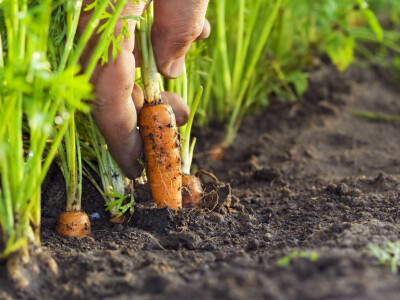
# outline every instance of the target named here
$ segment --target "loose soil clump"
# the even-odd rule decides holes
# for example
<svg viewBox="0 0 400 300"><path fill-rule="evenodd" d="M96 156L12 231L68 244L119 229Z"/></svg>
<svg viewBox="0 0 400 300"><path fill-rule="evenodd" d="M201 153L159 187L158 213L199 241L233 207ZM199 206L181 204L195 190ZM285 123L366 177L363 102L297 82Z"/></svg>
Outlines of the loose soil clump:
<svg viewBox="0 0 400 300"><path fill-rule="evenodd" d="M381 71L374 68L353 68L341 75L331 65L312 73L309 82L310 89L299 103L290 104L274 101L268 109L245 119L234 145L221 161L211 161L206 153L220 138L222 133L206 129L194 131L199 141L195 163L198 167L214 173L222 182L218 185L211 181L205 185L205 194L219 192L209 200L216 205L211 209L190 209L178 212L151 205L149 191L143 186L137 186L135 213L128 224L111 224L104 210L103 200L89 184L85 185L82 206L91 219L92 231L91 236L81 239L60 237L54 230L58 214L64 209L65 195L62 174L54 167L44 183L42 243L44 248L58 263L59 277L43 274L41 289L17 292L10 289L4 278L4 268L0 267L0 298L85 299L365 299L398 299L400 292L399 277L388 268L376 265L376 260L364 251L370 242L384 247L386 242L400 240L400 209L399 200L400 172L400 124L396 122L372 122L353 115L354 111L369 111L385 114L400 114L400 92L382 78ZM291 259L287 266L278 266L277 260L295 251L310 251L318 253L317 260L301 257Z"/></svg>

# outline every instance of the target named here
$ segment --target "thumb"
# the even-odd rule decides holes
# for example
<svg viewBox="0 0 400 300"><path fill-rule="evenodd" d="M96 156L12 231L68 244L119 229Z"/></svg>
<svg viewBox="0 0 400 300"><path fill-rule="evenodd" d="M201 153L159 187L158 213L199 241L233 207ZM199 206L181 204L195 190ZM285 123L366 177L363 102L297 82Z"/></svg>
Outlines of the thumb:
<svg viewBox="0 0 400 300"><path fill-rule="evenodd" d="M208 0L189 1L187 0L154 0L154 10L155 20L152 29L152 43L156 58L159 72L167 78L174 78L180 75L183 69L185 55L189 49L190 45L199 38L204 38L208 36L210 31L209 25L205 18Z"/></svg>

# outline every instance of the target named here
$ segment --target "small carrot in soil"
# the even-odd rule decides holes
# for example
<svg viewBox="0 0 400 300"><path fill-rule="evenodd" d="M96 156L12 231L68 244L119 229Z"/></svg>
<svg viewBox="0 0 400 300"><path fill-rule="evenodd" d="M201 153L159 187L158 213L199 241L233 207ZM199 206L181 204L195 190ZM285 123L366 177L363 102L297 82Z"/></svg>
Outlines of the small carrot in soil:
<svg viewBox="0 0 400 300"><path fill-rule="evenodd" d="M56 230L58 234L71 237L81 237L79 238L85 237L90 233L91 229L91 225L88 216L85 212L81 211L65 211L59 215L56 226Z"/></svg>
<svg viewBox="0 0 400 300"><path fill-rule="evenodd" d="M204 170L200 170L194 175L188 175L184 174L182 177L182 202L183 208L203 208L205 204L201 202L204 196L204 192L202 187L202 183L200 179L200 175L207 175L213 179L217 182L219 182L218 178L213 174Z"/></svg>
<svg viewBox="0 0 400 300"><path fill-rule="evenodd" d="M193 175L188 175L184 174L182 177L182 204L183 208L198 208L202 207L200 203L203 196L203 190L201 180L197 176Z"/></svg>
<svg viewBox="0 0 400 300"><path fill-rule="evenodd" d="M138 42L140 51L142 78L144 86L145 103L139 115L139 128L144 146L144 150L147 163L146 169L153 197L158 207L166 205L173 209L177 210L182 207L182 186L181 163L179 147L179 142L175 117L171 107L162 101L159 89L159 79L155 60L151 44L150 31L152 23L151 3L142 16L145 18L137 25L138 35Z"/></svg>
<svg viewBox="0 0 400 300"><path fill-rule="evenodd" d="M223 145L217 144L218 145L214 145L209 152L209 155L212 160L217 161L221 161L225 157L226 151L227 151L228 147Z"/></svg>
<svg viewBox="0 0 400 300"><path fill-rule="evenodd" d="M69 122L68 129L66 133L64 143L59 144L57 161L59 164L65 179L67 192L67 201L65 211L60 214L56 225L56 231L61 235L72 237L86 237L90 232L91 227L89 219L87 215L81 208L82 192L82 160L81 153L78 141L79 141L75 123L75 118L71 118Z"/></svg>

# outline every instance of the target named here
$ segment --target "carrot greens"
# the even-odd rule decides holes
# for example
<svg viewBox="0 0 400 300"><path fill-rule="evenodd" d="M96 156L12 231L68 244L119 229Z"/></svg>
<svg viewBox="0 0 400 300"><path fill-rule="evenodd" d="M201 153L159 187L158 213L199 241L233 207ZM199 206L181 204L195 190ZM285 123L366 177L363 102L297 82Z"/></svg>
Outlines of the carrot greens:
<svg viewBox="0 0 400 300"><path fill-rule="evenodd" d="M83 1L27 1L2 0L0 4L0 35L1 39L0 66L0 224L1 231L0 258L6 258L10 276L20 286L28 285L29 281L22 269L25 264L29 262L29 257L40 250L40 237L41 185L54 158L58 152L66 182L69 198L67 205L77 207L80 203L81 168L74 116L77 109L87 113L90 107L81 100L92 98L92 89L89 80L95 66L100 58L105 57L109 45L116 47L118 41L112 44L115 25L126 1L97 0L93 15L81 37L77 37L76 30ZM96 46L87 68L81 73L79 60L89 39L103 18L105 21L99 42ZM112 13L107 13L106 8L111 8ZM66 47L59 46L65 43Z"/></svg>
<svg viewBox="0 0 400 300"><path fill-rule="evenodd" d="M395 28L383 28L377 12L383 9L390 12L390 24L399 24L399 5L392 0L384 1L346 0L313 1L277 0L273 1L261 0L241 0L233 2L222 1L209 2L208 17L214 30L209 41L203 41L191 48L187 56L195 62L196 69L189 68L187 77L205 87L203 98L198 108L198 120L200 124L207 124L211 121L216 120L226 125L225 133L221 146L225 148L232 144L244 116L250 112L268 106L271 97L276 96L283 100L296 101L307 89L307 70L318 67L321 63L320 57L325 53L341 72L345 70L355 61L357 56L366 56L369 60L388 66L388 51L396 53L391 64L400 65L399 52L399 35ZM375 43L378 47L366 47L365 43Z"/></svg>
<svg viewBox="0 0 400 300"><path fill-rule="evenodd" d="M166 81L167 85L169 91L174 92L182 97L189 106L190 112L188 119L187 124L179 127L178 129L180 136L180 143L181 147L180 151L181 155L182 169L183 174L190 174L193 156L194 148L196 142L196 138L191 139L191 131L195 114L203 92L203 87L198 87L197 91L193 99L188 99L189 95L188 91L193 89L192 82L190 82L187 76L187 70L188 66L189 65L185 64L182 75L175 79L170 79Z"/></svg>
<svg viewBox="0 0 400 300"><path fill-rule="evenodd" d="M87 116L83 114L78 114L78 130L81 137L80 146L82 149L82 155L84 162L101 178L102 188L100 188L89 169L84 167L84 174L96 188L105 201L106 211L110 211L111 216L111 220L117 220L116 218L120 217L129 209L131 214L133 214L133 206L134 202L133 193L133 182L125 176L120 168L110 153L104 138L94 121L91 115Z"/></svg>
<svg viewBox="0 0 400 300"><path fill-rule="evenodd" d="M91 89L89 82L81 80L78 66L74 65L61 69L51 63L58 61L57 54L50 49L49 34L52 24L52 12L55 2L48 0L28 5L28 1L18 1L5 0L0 3L0 14L5 26L1 28L2 44L0 76L1 85L0 92L0 174L1 181L0 194L0 214L1 240L0 257L7 259L9 274L21 286L29 284L20 269L22 263L27 263L31 254L39 251L40 237L41 185L67 129L74 110L78 107L85 107L79 100L89 97ZM59 130L54 132L55 125Z"/></svg>

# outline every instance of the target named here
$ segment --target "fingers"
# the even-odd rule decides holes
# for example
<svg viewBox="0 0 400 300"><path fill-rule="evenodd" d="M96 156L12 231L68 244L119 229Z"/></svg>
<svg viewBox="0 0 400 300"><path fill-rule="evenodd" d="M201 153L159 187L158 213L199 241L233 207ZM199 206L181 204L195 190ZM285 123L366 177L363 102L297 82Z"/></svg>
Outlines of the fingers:
<svg viewBox="0 0 400 300"><path fill-rule="evenodd" d="M132 93L132 97L137 114L139 114L139 113L143 106L144 102L144 94L142 88L136 83L134 83L134 87Z"/></svg>
<svg viewBox="0 0 400 300"><path fill-rule="evenodd" d="M187 121L189 116L190 111L189 108L185 102L183 98L176 94L171 92L161 92L161 98L162 98L164 102L168 103L172 108L174 112L176 120L177 126L181 126L185 124L186 124Z"/></svg>
<svg viewBox="0 0 400 300"><path fill-rule="evenodd" d="M135 44L134 29L136 24L135 20L127 20L131 37L124 39L120 46L122 50L113 62L110 51L108 63L103 66L98 65L91 79L96 97L93 103L92 113L100 130L105 137L109 150L124 172L128 177L133 178L140 175L142 168L136 160L141 155L142 144L140 135L137 129L137 114L143 106L143 90L135 82L135 63L134 48ZM156 18L160 15L158 24L152 28L157 37L154 41L159 48L155 48L159 66L164 66L160 73L165 74L165 70L172 71L171 77L176 77L182 70L179 64L183 67L184 57L191 43L197 39L206 38L209 33L209 26L204 17L208 1L163 0L155 2ZM161 94L165 102L169 103L174 110L178 127L185 124L189 114L189 109L183 99L176 94L165 92ZM93 50L98 40L98 35L94 35L86 47L82 63L85 67L85 62L89 60ZM124 10L123 15L140 15L145 7L142 1L141 5L127 5ZM82 33L90 17L90 13L84 12L80 20L78 31ZM179 12L167 6L176 3L186 7ZM118 35L122 28L122 21L117 22L115 34ZM160 36L156 26L166 27L161 32L167 32L166 36ZM189 26L186 31L182 26ZM165 47L159 47L165 42Z"/></svg>
<svg viewBox="0 0 400 300"><path fill-rule="evenodd" d="M99 128L106 140L110 152L119 164L125 175L132 178L140 175L142 168L138 163L137 160L141 153L141 140L139 132L136 128L137 124L137 116L135 104L132 99L132 96L137 97L136 101L140 107L140 101L143 101L143 94L140 88L134 90L135 72L135 60L133 52L135 43L134 30L136 23L134 20L127 20L128 24L128 29L131 34L129 38L126 37L120 45L122 50L114 61L109 50L109 62L103 66L97 65L91 80L94 87L95 99L93 103L92 113ZM144 6L129 4L124 8L123 15L140 14ZM91 52L97 42L98 34L94 36L85 50L86 58L90 58ZM123 27L122 21L118 21L116 25L115 36L119 35ZM91 17L83 15L80 26L85 26L86 19Z"/></svg>
<svg viewBox="0 0 400 300"><path fill-rule="evenodd" d="M131 96L133 88L135 64L133 54L128 51L122 51L118 56L116 60L110 62L97 70L94 84L96 96L93 106L92 113L99 128L106 140L110 152L118 163L125 174L129 177L133 178L140 175L141 168L137 161L141 151L141 139L139 133L136 128L137 124L137 115L135 105Z"/></svg>
<svg viewBox="0 0 400 300"><path fill-rule="evenodd" d="M175 78L181 74L184 64L185 55L192 43L200 38L207 37L210 31L209 23L205 21L205 16L208 3L208 0L199 0L195 1L181 0L156 0L154 3L154 9L155 21L152 30L152 42L158 66L159 72L167 78Z"/></svg>
<svg viewBox="0 0 400 300"><path fill-rule="evenodd" d="M202 32L201 33L196 39L195 41L197 41L205 39L209 37L211 30L211 26L208 20L206 18L205 20Z"/></svg>

